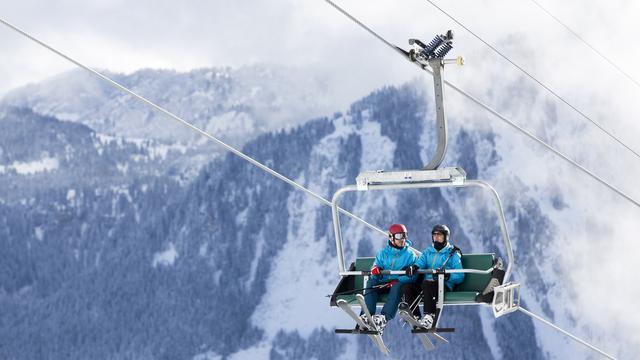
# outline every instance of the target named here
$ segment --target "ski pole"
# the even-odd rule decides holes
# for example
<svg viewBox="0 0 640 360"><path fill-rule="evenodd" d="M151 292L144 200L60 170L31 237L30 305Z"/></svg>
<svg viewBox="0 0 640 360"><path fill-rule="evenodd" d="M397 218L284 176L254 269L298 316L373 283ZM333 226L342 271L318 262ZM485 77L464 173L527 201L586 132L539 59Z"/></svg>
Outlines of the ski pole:
<svg viewBox="0 0 640 360"><path fill-rule="evenodd" d="M342 295L352 293L369 290L378 290L383 288L387 286L389 284L387 283L383 284L376 285L372 287L367 287L359 289L349 290L342 292L326 295L326 297L331 297L335 295Z"/></svg>

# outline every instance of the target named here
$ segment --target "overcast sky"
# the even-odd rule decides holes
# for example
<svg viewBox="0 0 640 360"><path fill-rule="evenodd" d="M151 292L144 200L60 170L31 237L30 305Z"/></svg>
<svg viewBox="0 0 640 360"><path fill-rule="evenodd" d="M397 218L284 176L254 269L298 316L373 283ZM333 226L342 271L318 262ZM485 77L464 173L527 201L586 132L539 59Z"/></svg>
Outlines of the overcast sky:
<svg viewBox="0 0 640 360"><path fill-rule="evenodd" d="M181 2L162 0L125 1L121 0L61 0L55 1L7 0L0 3L0 17L93 67L123 72L131 72L141 68L165 68L187 70L198 67L233 66L264 62L307 67L316 75L323 76L347 96L356 97L384 84L400 83L419 75L415 68L402 60L321 0L200 0ZM606 86L606 92L615 91L619 81L640 96L640 90L578 42L564 29L553 21L529 0L499 1L478 1L462 0L454 2L438 1L440 5L491 43L510 42L502 50L560 90L571 92L577 80L602 72L599 78ZM425 0L370 0L364 1L342 0L337 2L395 44L406 46L407 37L427 39L450 28L456 31L456 53L466 56L468 64L459 78L462 83L472 82L476 72L489 65L511 71L505 62L483 50L483 45L440 13ZM636 43L639 32L640 5L633 1L555 1L539 0L542 4L640 80L640 70L633 66L640 53ZM2 26L0 30L0 59L0 95L16 87L74 67L70 64ZM576 71L562 72L576 67L589 73ZM521 41L523 46L512 45Z"/></svg>

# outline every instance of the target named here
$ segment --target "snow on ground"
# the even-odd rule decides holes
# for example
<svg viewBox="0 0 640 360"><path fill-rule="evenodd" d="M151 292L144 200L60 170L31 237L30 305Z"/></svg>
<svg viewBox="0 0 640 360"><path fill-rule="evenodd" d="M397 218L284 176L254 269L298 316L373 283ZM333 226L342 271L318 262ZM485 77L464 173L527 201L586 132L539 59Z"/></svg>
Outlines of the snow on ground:
<svg viewBox="0 0 640 360"><path fill-rule="evenodd" d="M228 357L229 360L247 360L264 359L268 359L270 353L271 347L270 343L262 342L262 343L240 351L233 354ZM213 358L193 359L196 360L216 360L219 358L213 357Z"/></svg>
<svg viewBox="0 0 640 360"><path fill-rule="evenodd" d="M317 211L324 205L303 193L295 192L289 197L287 206L290 215L288 227L287 243L273 261L274 266L269 275L266 294L254 313L252 320L253 324L264 329L267 336L274 336L281 329L288 331L297 330L302 337L307 337L318 327L332 328L338 324L347 326L348 322L342 313L330 308L326 295L331 293L339 279L336 273L336 257L326 255L327 242L334 242L332 234L315 239ZM309 169L316 169L319 173L301 175L296 181L307 186L313 191L325 196L326 186L331 168L335 168L337 143L346 138L353 130L352 126L346 124L345 119L337 119L335 132L324 138L318 146L313 150L310 161L317 165L310 166ZM296 283L296 292L283 292L277 288L283 283ZM322 316L306 317L309 308L320 309ZM310 184L304 177L315 180Z"/></svg>
<svg viewBox="0 0 640 360"><path fill-rule="evenodd" d="M173 243L169 243L168 247L165 251L155 253L153 257L152 265L155 269L158 265L167 266L172 266L175 262L176 259L179 255Z"/></svg>
<svg viewBox="0 0 640 360"><path fill-rule="evenodd" d="M222 356L212 351L206 351L208 352L198 354L194 356L192 360L219 360L223 358Z"/></svg>
<svg viewBox="0 0 640 360"><path fill-rule="evenodd" d="M187 146L183 145L179 143L173 144L162 144L152 145L148 144L148 151L151 159L154 160L158 159L163 161L167 159L167 154L171 151L175 151L180 153L184 155L187 150Z"/></svg>
<svg viewBox="0 0 640 360"><path fill-rule="evenodd" d="M207 123L205 130L206 132L215 136L219 136L223 134L225 138L234 137L240 137L244 134L252 134L256 132L257 125L255 119L250 115L243 112L230 111L210 118Z"/></svg>
<svg viewBox="0 0 640 360"><path fill-rule="evenodd" d="M479 314L481 321L483 334L490 348L491 354L494 359L502 359L503 357L499 343L494 328L494 326L496 319L493 315L491 307L479 306Z"/></svg>
<svg viewBox="0 0 640 360"><path fill-rule="evenodd" d="M253 315L252 323L264 329L267 336L274 336L281 329L288 331L298 330L301 337L308 337L316 327L332 328L337 323L340 315L330 309L326 295L332 292L337 280L335 259L325 257L326 242L334 239L325 237L314 239L316 211L320 205L318 201L300 193L295 193L289 198L288 207L290 215L288 241L273 261L274 265L267 281L267 291ZM283 283L296 284L295 291L283 291L279 289ZM320 309L322 316L307 317L309 308Z"/></svg>
<svg viewBox="0 0 640 360"><path fill-rule="evenodd" d="M58 169L59 165L58 159L46 156L39 160L28 162L20 162L16 161L9 165L0 166L0 173L8 172L12 170L21 175L33 175L42 172L49 172Z"/></svg>
<svg viewBox="0 0 640 360"><path fill-rule="evenodd" d="M381 125L377 122L368 121L368 111L363 112L362 141L362 151L361 162L363 170L391 170L393 166L393 157L395 152L396 144L389 138L381 134ZM355 179L348 179L348 181L355 183Z"/></svg>
<svg viewBox="0 0 640 360"><path fill-rule="evenodd" d="M37 240L42 241L44 238L44 231L41 226L36 226L34 230L35 236Z"/></svg>
<svg viewBox="0 0 640 360"><path fill-rule="evenodd" d="M256 245L255 255L251 262L250 267L249 276L248 280L244 284L246 289L249 289L252 285L255 279L257 273L259 260L262 256L265 242L263 231L258 234L258 241Z"/></svg>
<svg viewBox="0 0 640 360"><path fill-rule="evenodd" d="M70 202L74 200L76 195L76 191L73 189L69 189L67 192L66 200Z"/></svg>

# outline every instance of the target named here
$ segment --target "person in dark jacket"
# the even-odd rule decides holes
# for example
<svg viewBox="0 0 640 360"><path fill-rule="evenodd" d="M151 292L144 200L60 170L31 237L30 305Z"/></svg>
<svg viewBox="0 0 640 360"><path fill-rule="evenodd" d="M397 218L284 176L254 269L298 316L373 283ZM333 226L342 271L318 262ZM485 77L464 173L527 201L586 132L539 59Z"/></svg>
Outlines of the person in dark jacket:
<svg viewBox="0 0 640 360"><path fill-rule="evenodd" d="M410 248L411 242L407 239L408 233L406 227L402 224L394 224L389 227L388 235L389 239L387 245L377 253L371 272L371 276L367 283L367 289L364 295L366 304L369 311L372 315L374 322L379 328L383 329L388 320L392 319L396 314L400 298L400 293L401 285L415 280L412 277L404 275L385 275L381 274L381 270L405 270L416 262L417 256ZM376 306L379 295L385 293L389 294L380 315L374 315L376 311ZM366 316L361 314L364 321L367 322Z"/></svg>
<svg viewBox="0 0 640 360"><path fill-rule="evenodd" d="M437 278L429 274L424 275L424 281L420 281L417 272L418 269L438 269L442 267L445 269L462 269L461 256L459 249L452 245L449 240L450 236L450 229L445 225L438 224L433 227L432 232L432 244L424 250L416 262L406 270L406 275L415 279L415 283L409 281L401 287L401 295L402 301L400 308L408 309L414 302L422 290L422 300L424 303L424 308L425 316L418 321L426 328L430 328L436 320L436 307L438 292L438 285ZM456 284L460 284L464 279L464 273L445 274L444 291L451 291ZM413 314L420 319L420 311L418 306L415 306Z"/></svg>

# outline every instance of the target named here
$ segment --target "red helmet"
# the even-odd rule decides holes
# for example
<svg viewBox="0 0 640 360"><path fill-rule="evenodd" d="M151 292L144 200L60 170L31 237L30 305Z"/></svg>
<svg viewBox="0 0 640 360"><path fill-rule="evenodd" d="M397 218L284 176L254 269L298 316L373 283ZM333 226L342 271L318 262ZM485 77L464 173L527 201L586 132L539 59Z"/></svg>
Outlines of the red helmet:
<svg viewBox="0 0 640 360"><path fill-rule="evenodd" d="M405 225L401 224L393 224L389 227L388 231L390 235L392 235L398 233L407 233L407 229Z"/></svg>

